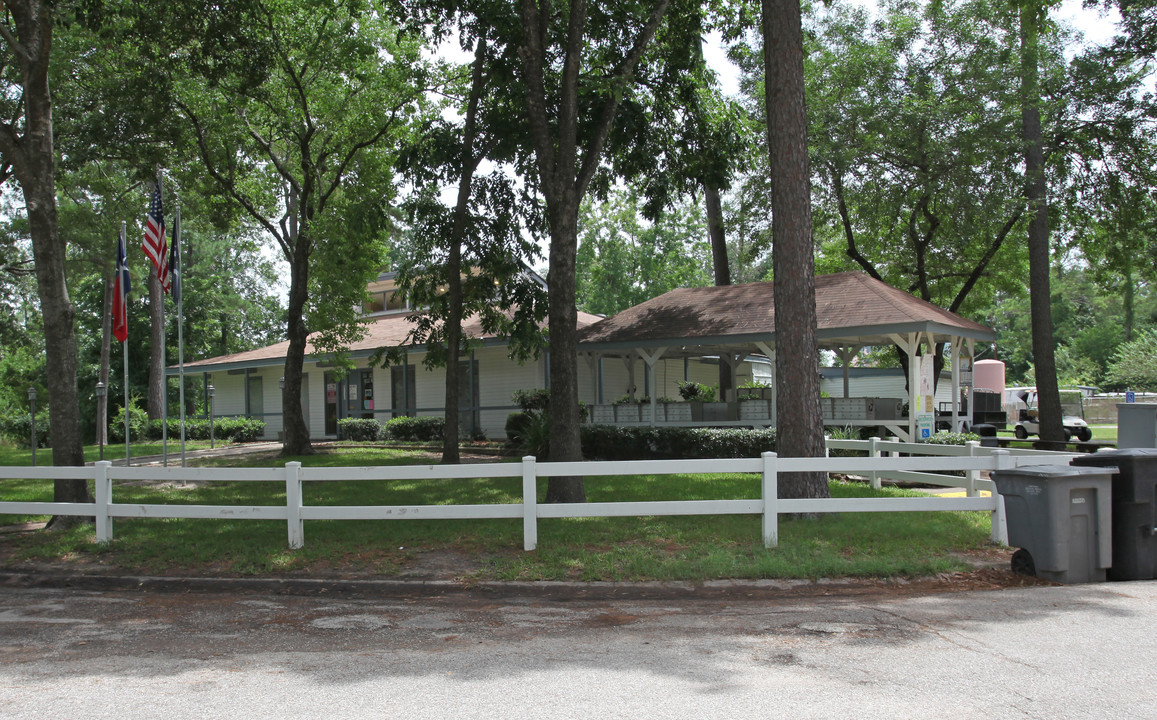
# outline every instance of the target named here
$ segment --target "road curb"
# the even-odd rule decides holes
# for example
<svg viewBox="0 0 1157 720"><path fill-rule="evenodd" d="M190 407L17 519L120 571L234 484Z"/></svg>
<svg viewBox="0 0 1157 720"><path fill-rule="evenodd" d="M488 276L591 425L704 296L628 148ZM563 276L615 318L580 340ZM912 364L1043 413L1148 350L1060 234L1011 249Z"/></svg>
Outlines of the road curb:
<svg viewBox="0 0 1157 720"><path fill-rule="evenodd" d="M602 582L484 582L476 583L441 580L386 580L343 578L220 578L85 574L59 574L28 571L0 571L0 587L64 589L91 591L132 591L162 593L187 593L276 594L341 597L430 597L467 594L485 597L523 597L562 600L634 599L651 600L670 598L751 600L778 597L854 596L913 587L920 583L901 580L734 580L699 582L648 582L626 583Z"/></svg>

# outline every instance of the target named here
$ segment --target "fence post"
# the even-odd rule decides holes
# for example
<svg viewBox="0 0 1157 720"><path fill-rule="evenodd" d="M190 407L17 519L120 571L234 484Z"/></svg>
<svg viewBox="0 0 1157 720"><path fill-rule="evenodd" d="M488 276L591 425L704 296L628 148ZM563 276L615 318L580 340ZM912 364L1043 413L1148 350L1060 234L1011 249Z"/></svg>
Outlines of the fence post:
<svg viewBox="0 0 1157 720"><path fill-rule="evenodd" d="M979 470L971 469L967 471L967 484L966 488L968 497L975 497L979 494L976 488L976 484L979 477ZM980 445L979 441L967 441L966 445L968 449L968 458L976 458Z"/></svg>
<svg viewBox="0 0 1157 720"><path fill-rule="evenodd" d="M1003 496L998 493L994 481L993 484L992 495L995 502L995 507L991 515L991 540L996 543L1007 546L1008 542L1006 511ZM995 471L1013 468L1013 459L1007 450L995 450L991 453L995 461Z"/></svg>
<svg viewBox="0 0 1157 720"><path fill-rule="evenodd" d="M869 457L875 459L880 457L880 452L878 445L880 438L872 436L869 440ZM877 470L872 470L870 476L870 487L875 490L881 489L881 481Z"/></svg>
<svg viewBox="0 0 1157 720"><path fill-rule="evenodd" d="M764 546L769 549L778 547L778 493L777 454L773 452L764 452L761 456L763 463L761 490L763 506L762 531Z"/></svg>
<svg viewBox="0 0 1157 720"><path fill-rule="evenodd" d="M286 463L286 502L287 512L288 542L290 549L301 549L304 545L304 533L301 512L303 501L302 483L300 474L301 468L301 463L296 461Z"/></svg>
<svg viewBox="0 0 1157 720"><path fill-rule="evenodd" d="M537 544L537 491L536 458L532 456L524 456L522 460L523 478L523 510L524 532L524 551L535 551Z"/></svg>
<svg viewBox="0 0 1157 720"><path fill-rule="evenodd" d="M94 464L95 475L94 491L95 495L95 510L96 538L99 543L106 543L111 541L113 537L113 528L112 519L109 515L109 506L112 501L112 485L108 472L111 465L111 461L99 461Z"/></svg>

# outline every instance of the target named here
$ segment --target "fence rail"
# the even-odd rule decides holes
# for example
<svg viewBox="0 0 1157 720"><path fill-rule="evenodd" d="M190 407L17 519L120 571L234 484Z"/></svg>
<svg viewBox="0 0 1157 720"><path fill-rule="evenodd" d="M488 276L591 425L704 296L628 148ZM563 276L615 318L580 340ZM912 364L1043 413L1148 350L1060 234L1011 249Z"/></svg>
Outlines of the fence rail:
<svg viewBox="0 0 1157 720"><path fill-rule="evenodd" d="M874 439L865 441L829 440L829 449L863 451L863 457L781 458L771 452L756 458L733 459L539 463L532 456L515 463L447 466L439 465L332 468L306 468L295 462L269 469L114 467L106 460L87 467L0 467L0 480L22 478L93 480L95 489L94 503L16 502L0 500L0 514L65 515L95 517L97 541L112 540L115 518L175 518L276 520L287 522L289 547L304 547L304 520L370 520L523 519L524 548L529 551L537 548L537 520L554 518L745 514L762 516L762 540L768 549L778 545L778 516L785 513L979 511L992 513L992 539L1007 542L1002 499L995 493L980 495L993 484L980 473L1030 464L1067 463L1072 454L990 449L971 442L968 446L935 446ZM750 472L761 476L760 498L683 501L613 502L539 505L537 501L537 479L560 476L685 475ZM302 490L305 483L522 477L522 502L482 505L346 506L305 505ZM252 506L115 503L113 486L116 481L209 482L284 482L286 504ZM921 482L964 489L965 497L780 499L777 476L793 472L841 473L867 477L877 489L882 479L917 479Z"/></svg>

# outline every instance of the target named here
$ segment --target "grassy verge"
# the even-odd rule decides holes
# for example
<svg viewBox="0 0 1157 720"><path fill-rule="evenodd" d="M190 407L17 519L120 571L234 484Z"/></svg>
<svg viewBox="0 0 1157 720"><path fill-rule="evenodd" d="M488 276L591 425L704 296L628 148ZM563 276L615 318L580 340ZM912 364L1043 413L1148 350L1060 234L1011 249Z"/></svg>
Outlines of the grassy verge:
<svg viewBox="0 0 1157 720"><path fill-rule="evenodd" d="M32 465L32 454L30 449L18 448L8 445L0 444L0 466ZM137 442L130 446L131 457L135 458L162 454L163 444L159 441L154 442ZM104 446L104 459L112 461L124 459L126 447L122 444ZM52 465L53 453L52 448L41 448L36 451L36 460L38 465ZM94 462L100 459L100 448L96 445L89 445L84 447L85 462ZM179 461L181 446L179 438L175 440L170 438L168 445L168 451L171 461L174 457ZM186 451L210 448L209 440L203 441L186 441ZM215 447L224 447L229 444L217 441Z"/></svg>
<svg viewBox="0 0 1157 720"><path fill-rule="evenodd" d="M0 561L10 566L26 562L96 564L126 572L223 575L368 574L379 577L421 574L424 564L435 558L451 558L461 566L454 574L462 579L607 580L758 578L860 576L918 576L964 569L961 553L982 551L988 544L989 520L984 513L844 513L814 520L780 519L780 547L768 551L761 546L758 516L657 517L541 520L537 552L522 552L521 520L438 521L310 521L305 523L305 548L288 551L285 523L247 520L116 520L114 541L105 547L95 543L91 526L56 532L10 533L0 535ZM305 484L307 504L386 504L517 503L521 497L520 479L508 479ZM589 501L751 498L759 496L757 477L739 474L683 476L626 476L588 479ZM265 505L284 503L284 487L263 483L218 483L192 486L116 486L117 502ZM404 450L346 450L295 459L312 466L349 466L427 462ZM0 496L13 499L48 499L52 495L49 483L4 480ZM876 492L862 484L832 481L834 497L907 495L913 492L889 488ZM269 456L214 459L213 464L280 465L287 459Z"/></svg>

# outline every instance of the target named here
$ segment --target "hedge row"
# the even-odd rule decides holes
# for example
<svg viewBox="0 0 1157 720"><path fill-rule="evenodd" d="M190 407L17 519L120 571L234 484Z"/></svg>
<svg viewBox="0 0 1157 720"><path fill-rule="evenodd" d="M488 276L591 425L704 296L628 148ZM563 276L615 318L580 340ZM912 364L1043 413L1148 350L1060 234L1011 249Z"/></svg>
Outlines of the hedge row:
<svg viewBox="0 0 1157 720"><path fill-rule="evenodd" d="M225 442L254 442L264 435L266 424L262 420L242 417L234 418L213 419L212 434L215 439ZM162 420L145 420L141 422L134 422L130 414L130 433L132 441L156 441L162 439ZM185 437L189 440L210 440L210 423L208 419L187 419L185 424L186 432ZM118 422L110 422L108 430L110 443L124 443L124 422L122 413ZM169 440L180 438L180 418L169 418L167 423Z"/></svg>
<svg viewBox="0 0 1157 720"><path fill-rule="evenodd" d="M445 430L445 419L440 416L428 416L426 417L396 417L383 424L374 419L344 418L337 421L343 438L352 441L365 441L388 440L428 442L442 441Z"/></svg>
<svg viewBox="0 0 1157 720"><path fill-rule="evenodd" d="M762 452L776 452L776 429L694 428L670 427L627 427L593 424L581 426L582 451L585 457L592 459L612 460L758 457Z"/></svg>
<svg viewBox="0 0 1157 720"><path fill-rule="evenodd" d="M776 429L654 427L625 427L595 424L581 426L582 452L588 459L615 460L724 458L746 458L757 457L764 452L776 452ZM942 433L935 434L928 442L939 445L961 445L970 440L978 440L979 436L969 433ZM832 456L854 456L864 454L854 451L833 450Z"/></svg>

